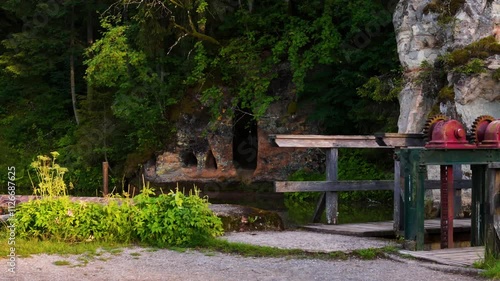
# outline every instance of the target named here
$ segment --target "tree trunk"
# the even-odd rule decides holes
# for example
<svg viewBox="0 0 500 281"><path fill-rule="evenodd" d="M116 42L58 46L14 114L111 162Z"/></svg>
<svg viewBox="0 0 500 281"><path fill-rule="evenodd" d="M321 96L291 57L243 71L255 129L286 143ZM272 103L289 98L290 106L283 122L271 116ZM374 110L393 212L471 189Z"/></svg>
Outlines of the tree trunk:
<svg viewBox="0 0 500 281"><path fill-rule="evenodd" d="M78 116L76 103L77 103L76 95L75 78L75 68L74 59L75 61L74 54L74 46L75 42L74 35L75 30L74 29L74 7L72 8L71 17L71 23L70 56L70 83L72 102L75 119L78 126L79 124L79 118Z"/></svg>

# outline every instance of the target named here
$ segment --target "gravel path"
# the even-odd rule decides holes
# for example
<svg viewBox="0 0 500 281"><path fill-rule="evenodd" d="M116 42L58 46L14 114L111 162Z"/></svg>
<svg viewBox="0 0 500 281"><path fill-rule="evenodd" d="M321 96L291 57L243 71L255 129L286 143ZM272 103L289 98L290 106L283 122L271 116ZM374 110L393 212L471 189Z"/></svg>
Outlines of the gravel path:
<svg viewBox="0 0 500 281"><path fill-rule="evenodd" d="M457 268L438 266L421 261L397 258L393 259L362 260L354 259L343 261L329 261L310 259L270 258L250 258L211 252L188 251L183 253L169 250L152 251L146 248L130 247L117 254L106 252L99 256L94 256L86 265L83 256L38 255L28 258L19 258L16 276L2 272L0 280L79 280L227 280L336 280L385 281L396 280L427 281L431 280L454 281L482 280L482 278L457 272ZM348 251L358 248L380 247L392 243L388 241L297 231L287 231L283 232L260 232L253 235L249 233L233 233L223 238L228 240L287 248L302 248L307 250ZM54 261L69 261L69 265L55 265Z"/></svg>
<svg viewBox="0 0 500 281"><path fill-rule="evenodd" d="M252 232L228 233L222 238L232 242L239 242L257 245L289 249L302 249L307 251L320 252L331 252L338 251L349 252L356 249L379 248L396 244L390 240L384 239L358 237L302 231L296 231L268 232Z"/></svg>

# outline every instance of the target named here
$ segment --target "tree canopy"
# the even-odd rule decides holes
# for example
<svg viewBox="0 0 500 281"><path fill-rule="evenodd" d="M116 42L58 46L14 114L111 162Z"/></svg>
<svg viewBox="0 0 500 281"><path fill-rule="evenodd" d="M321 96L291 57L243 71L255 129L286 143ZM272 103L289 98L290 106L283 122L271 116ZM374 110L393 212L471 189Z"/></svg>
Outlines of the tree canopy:
<svg viewBox="0 0 500 281"><path fill-rule="evenodd" d="M398 108L396 97L401 81L394 31L391 20L395 1L369 0L257 1L213 0L64 0L4 0L0 4L0 149L4 156L0 168L16 165L20 173L20 181L28 186L30 181L26 170L35 155L57 150L70 170L76 193L90 193L100 182L100 162L108 160L116 186L126 176L134 174L142 164L167 146L176 130L175 116L183 100L196 96L214 119L232 115L237 110L250 110L257 119L264 114L268 106L278 98L269 91L270 82L280 78L277 69L289 68L295 88L297 103L313 102L316 110L310 117L323 124L324 133L338 134L369 133L395 130Z"/></svg>

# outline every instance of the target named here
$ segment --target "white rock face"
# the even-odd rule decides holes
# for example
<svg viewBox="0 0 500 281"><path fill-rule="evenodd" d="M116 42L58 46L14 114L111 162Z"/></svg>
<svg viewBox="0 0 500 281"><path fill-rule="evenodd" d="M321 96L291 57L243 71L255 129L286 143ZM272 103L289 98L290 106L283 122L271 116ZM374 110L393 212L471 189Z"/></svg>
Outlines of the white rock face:
<svg viewBox="0 0 500 281"><path fill-rule="evenodd" d="M425 86L426 81L421 82L417 79L422 72L421 65L425 60L432 65L438 56L466 46L487 36L496 35L500 38L500 0L466 0L464 5L456 14L453 21L447 24L438 21L439 14L431 12L424 15L424 10L431 0L400 0L397 6L393 18L393 22L396 32L399 59L405 71L406 85L399 95L400 107L400 115L398 123L400 133L420 133L424 123L436 100ZM480 75L448 75L448 85L453 87L456 96L454 102L440 109L450 113L449 106L454 107L459 118L469 127L478 115L489 114L500 119L500 85L498 81L492 78L492 72L500 67L500 55L489 57L485 62L486 72Z"/></svg>

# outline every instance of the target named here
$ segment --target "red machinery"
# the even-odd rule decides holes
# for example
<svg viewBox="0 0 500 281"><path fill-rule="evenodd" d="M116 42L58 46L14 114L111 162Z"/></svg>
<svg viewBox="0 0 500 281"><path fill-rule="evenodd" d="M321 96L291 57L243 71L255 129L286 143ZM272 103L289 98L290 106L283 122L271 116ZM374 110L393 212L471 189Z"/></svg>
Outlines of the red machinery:
<svg viewBox="0 0 500 281"><path fill-rule="evenodd" d="M472 131L473 139L478 148L500 148L500 120L496 120L492 117L487 115L477 117L472 127Z"/></svg>
<svg viewBox="0 0 500 281"><path fill-rule="evenodd" d="M471 137L471 142L468 141L466 131L464 127L459 121L451 119L443 115L437 115L428 119L424 128L424 135L428 140L424 148L437 149L492 149L500 148L500 121L488 115L483 115L476 118L472 126ZM440 165L441 191L441 248L453 247L453 230L454 206L453 165Z"/></svg>
<svg viewBox="0 0 500 281"><path fill-rule="evenodd" d="M436 115L436 116L429 118L426 123L424 130L424 133L429 141L425 145L426 148L434 148L457 149L469 149L473 148L473 145L470 145L466 138L466 131L462 124L459 121L451 119L443 115Z"/></svg>

